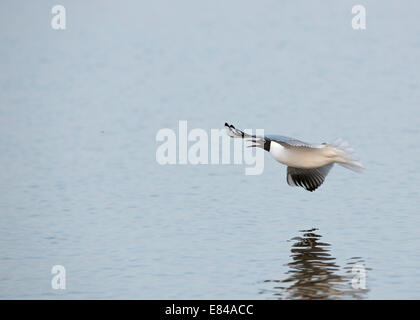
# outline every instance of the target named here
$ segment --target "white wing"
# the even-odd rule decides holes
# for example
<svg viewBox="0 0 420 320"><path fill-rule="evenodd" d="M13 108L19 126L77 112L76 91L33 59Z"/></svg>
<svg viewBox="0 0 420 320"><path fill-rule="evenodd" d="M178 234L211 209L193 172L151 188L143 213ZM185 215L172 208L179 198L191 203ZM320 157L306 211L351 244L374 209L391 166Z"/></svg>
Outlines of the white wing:
<svg viewBox="0 0 420 320"><path fill-rule="evenodd" d="M317 148L321 148L325 146L325 144L316 144L304 142L296 139L285 136L275 135L265 135L264 137L252 135L250 135L236 128L232 125L225 123L225 127L229 136L233 138L254 138L259 139L263 145L266 140L274 141L280 144L285 147L298 147ZM264 141L260 140L263 139Z"/></svg>
<svg viewBox="0 0 420 320"><path fill-rule="evenodd" d="M326 145L322 144L317 144L304 142L296 139L285 136L275 135L265 135L264 139L269 139L269 140L277 142L283 146L286 147L298 147L317 148L322 148Z"/></svg>

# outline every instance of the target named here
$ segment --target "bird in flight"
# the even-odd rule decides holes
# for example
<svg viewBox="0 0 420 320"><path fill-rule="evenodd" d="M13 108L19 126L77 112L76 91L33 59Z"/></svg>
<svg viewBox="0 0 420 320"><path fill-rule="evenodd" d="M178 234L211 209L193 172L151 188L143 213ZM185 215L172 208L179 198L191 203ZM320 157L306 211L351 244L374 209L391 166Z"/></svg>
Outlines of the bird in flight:
<svg viewBox="0 0 420 320"><path fill-rule="evenodd" d="M327 175L335 163L359 173L364 168L353 155L353 151L345 141L339 139L331 143L324 143L318 144L308 143L289 137L277 135L267 135L260 137L254 135L250 135L236 128L232 125L225 123L225 127L229 136L233 138L250 139L254 144L247 147L256 147L261 148L269 152L275 160L287 166L287 183L291 186L300 186L311 192L315 191L324 181Z"/></svg>

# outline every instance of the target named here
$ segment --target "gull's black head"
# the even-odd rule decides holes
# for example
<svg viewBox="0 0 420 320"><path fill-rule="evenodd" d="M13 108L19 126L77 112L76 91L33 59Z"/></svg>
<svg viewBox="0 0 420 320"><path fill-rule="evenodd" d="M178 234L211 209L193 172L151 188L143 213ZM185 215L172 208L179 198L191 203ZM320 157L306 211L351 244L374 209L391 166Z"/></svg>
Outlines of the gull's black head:
<svg viewBox="0 0 420 320"><path fill-rule="evenodd" d="M265 139L264 146L264 150L268 151L269 152L270 150L271 140L267 139Z"/></svg>

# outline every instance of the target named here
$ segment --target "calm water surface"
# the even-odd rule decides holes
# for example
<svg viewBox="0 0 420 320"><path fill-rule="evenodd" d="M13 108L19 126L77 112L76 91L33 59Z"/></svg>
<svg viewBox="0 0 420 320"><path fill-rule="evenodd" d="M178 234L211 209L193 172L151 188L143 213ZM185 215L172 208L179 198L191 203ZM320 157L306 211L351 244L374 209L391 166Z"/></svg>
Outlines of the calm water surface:
<svg viewBox="0 0 420 320"><path fill-rule="evenodd" d="M366 1L367 30L355 31L351 27L353 1L213 1L183 1L67 2L67 30L58 32L50 28L52 1L1 1L0 13L0 298L47 299L73 298L186 299L326 299L420 299L420 230L419 207L420 174L419 125L420 44L419 3L415 1ZM338 166L331 171L324 185L314 193L286 185L285 168L266 155L263 175L245 176L243 165L160 165L155 161L157 131L162 128L178 129L178 120L188 120L188 128L218 129L227 121L244 128L263 128L269 133L276 133L314 142L330 141L340 136L351 143L367 170L361 176ZM61 292L51 288L51 266L64 265L67 289ZM366 289L352 289L353 266L364 265L366 272Z"/></svg>

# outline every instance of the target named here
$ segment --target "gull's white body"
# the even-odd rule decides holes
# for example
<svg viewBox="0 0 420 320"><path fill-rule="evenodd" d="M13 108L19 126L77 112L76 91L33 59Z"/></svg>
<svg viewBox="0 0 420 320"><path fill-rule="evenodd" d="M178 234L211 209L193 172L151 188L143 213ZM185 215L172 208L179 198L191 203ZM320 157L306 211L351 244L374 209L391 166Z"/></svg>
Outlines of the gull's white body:
<svg viewBox="0 0 420 320"><path fill-rule="evenodd" d="M271 141L270 148L269 152L275 160L287 166L298 168L316 168L333 163L335 160L334 154L328 145L324 145L320 147L316 148L306 148L302 147L294 148L288 148L284 147L280 144L274 141Z"/></svg>

